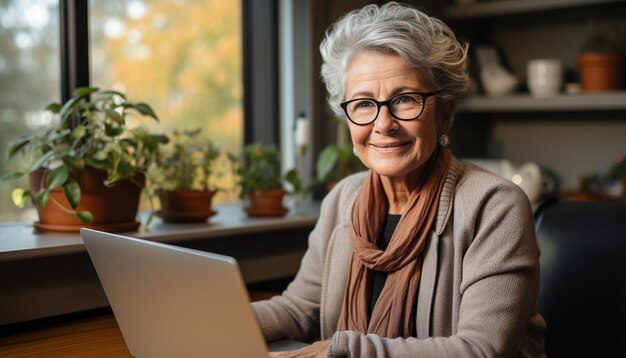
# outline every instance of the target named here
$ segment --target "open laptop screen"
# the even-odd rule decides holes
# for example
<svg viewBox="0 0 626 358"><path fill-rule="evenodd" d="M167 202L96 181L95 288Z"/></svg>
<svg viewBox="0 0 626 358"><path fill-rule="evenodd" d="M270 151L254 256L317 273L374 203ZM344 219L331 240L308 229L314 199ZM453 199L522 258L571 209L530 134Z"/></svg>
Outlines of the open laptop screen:
<svg viewBox="0 0 626 358"><path fill-rule="evenodd" d="M81 234L131 354L137 357L267 357L267 349L249 301L248 295L236 261L230 257L81 228Z"/></svg>

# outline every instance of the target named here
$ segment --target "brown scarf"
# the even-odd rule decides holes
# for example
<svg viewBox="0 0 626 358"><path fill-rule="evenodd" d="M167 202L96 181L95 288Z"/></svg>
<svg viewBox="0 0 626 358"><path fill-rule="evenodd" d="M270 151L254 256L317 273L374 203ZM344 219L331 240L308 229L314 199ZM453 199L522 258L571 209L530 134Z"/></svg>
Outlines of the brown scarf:
<svg viewBox="0 0 626 358"><path fill-rule="evenodd" d="M371 333L391 338L412 336L415 329L415 302L421 275L422 256L421 252L424 247L437 212L440 194L443 187L451 160L451 154L449 148L439 148L424 166L420 189L412 193L386 250L382 252L376 245L388 208L387 200L379 175L371 169L358 194L352 212L350 226L350 238L353 250L347 282L346 292L338 324L338 330L350 330L365 333ZM371 296L371 270L388 272L387 278L368 323L368 307Z"/></svg>

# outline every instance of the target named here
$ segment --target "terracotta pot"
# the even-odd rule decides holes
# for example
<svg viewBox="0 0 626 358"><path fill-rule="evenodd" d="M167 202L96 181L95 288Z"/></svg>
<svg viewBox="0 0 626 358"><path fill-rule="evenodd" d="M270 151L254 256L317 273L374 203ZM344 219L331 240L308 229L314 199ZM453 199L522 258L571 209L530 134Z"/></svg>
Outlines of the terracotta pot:
<svg viewBox="0 0 626 358"><path fill-rule="evenodd" d="M72 172L71 177L78 183L81 189L81 198L76 211L90 211L93 216L93 223L89 224L82 223L73 215L66 212L53 202L53 198L67 209L71 208L61 188L57 188L51 191L51 198L44 208L37 207L39 222L34 224L35 228L40 231L78 232L83 227L112 232L131 231L137 229L139 225L136 219L142 187L129 180L124 180L117 182L111 187L107 187L103 183L107 176L106 172L94 169ZM31 193L37 193L40 189L44 171L36 171L29 175ZM138 181L143 185L144 178Z"/></svg>
<svg viewBox="0 0 626 358"><path fill-rule="evenodd" d="M614 91L623 87L624 79L624 67L626 64L626 56L622 54L612 53L591 52L578 55L577 62L580 70L583 90L587 92Z"/></svg>
<svg viewBox="0 0 626 358"><path fill-rule="evenodd" d="M216 191L170 191L158 193L161 204L161 209L155 214L163 219L163 221L172 223L183 222L203 222L217 213L211 209L211 200Z"/></svg>
<svg viewBox="0 0 626 358"><path fill-rule="evenodd" d="M244 210L249 216L256 217L276 217L285 215L287 213L288 209L282 206L282 201L287 192L283 189L275 189L268 191L255 191L248 194L248 207L244 208Z"/></svg>

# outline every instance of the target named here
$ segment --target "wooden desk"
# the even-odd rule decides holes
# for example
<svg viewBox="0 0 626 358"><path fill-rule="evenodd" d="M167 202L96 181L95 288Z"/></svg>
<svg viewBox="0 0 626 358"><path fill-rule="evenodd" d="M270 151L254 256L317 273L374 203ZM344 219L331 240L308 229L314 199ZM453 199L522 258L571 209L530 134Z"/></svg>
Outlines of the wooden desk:
<svg viewBox="0 0 626 358"><path fill-rule="evenodd" d="M0 338L0 357L95 357L131 357L113 314L104 314L92 317L52 324L31 330L6 336Z"/></svg>
<svg viewBox="0 0 626 358"><path fill-rule="evenodd" d="M35 357L39 358L78 357L85 357L102 358L132 357L128 350L118 325L113 314L103 310L102 313L92 314L88 317L67 320L49 324L38 325L34 328L11 334L0 336L0 358L14 358ZM275 292L250 292L251 300L253 301L270 298Z"/></svg>

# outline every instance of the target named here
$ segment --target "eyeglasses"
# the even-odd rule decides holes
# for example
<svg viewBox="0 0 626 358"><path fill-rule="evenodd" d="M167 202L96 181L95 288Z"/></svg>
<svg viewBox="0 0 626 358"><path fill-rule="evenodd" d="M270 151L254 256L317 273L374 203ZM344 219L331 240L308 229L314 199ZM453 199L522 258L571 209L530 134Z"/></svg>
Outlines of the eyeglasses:
<svg viewBox="0 0 626 358"><path fill-rule="evenodd" d="M407 121L417 119L423 112L427 98L442 93L442 90L428 92L406 92L397 94L384 101L380 101L370 98L358 98L349 100L342 103L340 105L346 114L347 118L353 123L357 125L367 125L375 121L379 113L382 106L387 106L391 115L397 119Z"/></svg>

